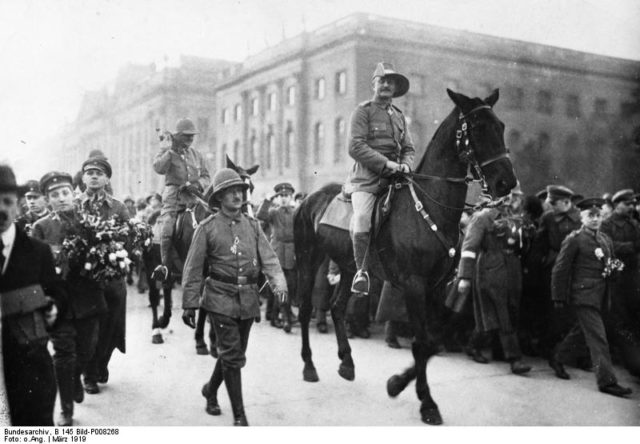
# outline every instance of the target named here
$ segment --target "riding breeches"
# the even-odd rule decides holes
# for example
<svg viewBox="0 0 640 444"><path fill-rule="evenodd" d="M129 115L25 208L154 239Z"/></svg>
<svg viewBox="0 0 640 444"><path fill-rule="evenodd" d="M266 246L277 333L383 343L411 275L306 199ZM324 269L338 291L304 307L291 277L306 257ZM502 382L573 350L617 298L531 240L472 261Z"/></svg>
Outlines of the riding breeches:
<svg viewBox="0 0 640 444"><path fill-rule="evenodd" d="M371 226L371 220L376 198L376 195L372 193L361 191L357 191L352 193L351 197L353 209L352 228L353 233L369 233Z"/></svg>
<svg viewBox="0 0 640 444"><path fill-rule="evenodd" d="M177 216L176 211L168 211L162 215L162 221L160 243L162 265L169 266L170 262L170 258L171 244L176 222Z"/></svg>

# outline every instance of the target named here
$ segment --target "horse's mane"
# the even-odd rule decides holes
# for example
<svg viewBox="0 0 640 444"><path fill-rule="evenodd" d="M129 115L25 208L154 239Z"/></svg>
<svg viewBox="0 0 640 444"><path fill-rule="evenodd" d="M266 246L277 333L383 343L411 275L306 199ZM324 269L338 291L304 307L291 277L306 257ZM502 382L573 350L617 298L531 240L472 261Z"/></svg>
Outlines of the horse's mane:
<svg viewBox="0 0 640 444"><path fill-rule="evenodd" d="M424 151L422 157L415 170L416 172L422 171L426 157L430 150L435 150L442 147L442 145L446 142L445 137L455 130L455 126L457 123L457 117L459 113L459 109L456 105L450 113L441 123L437 129L427 147Z"/></svg>

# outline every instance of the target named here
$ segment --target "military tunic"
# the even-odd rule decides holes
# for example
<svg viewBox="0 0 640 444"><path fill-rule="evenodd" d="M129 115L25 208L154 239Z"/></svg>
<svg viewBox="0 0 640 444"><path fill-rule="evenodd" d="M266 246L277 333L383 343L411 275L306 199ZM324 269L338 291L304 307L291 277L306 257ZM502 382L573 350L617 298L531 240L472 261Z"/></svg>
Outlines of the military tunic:
<svg viewBox="0 0 640 444"><path fill-rule="evenodd" d="M390 160L406 164L412 169L415 151L412 138L405 118L401 110L391 104L387 106L375 101L367 101L360 104L352 114L348 139L349 154L355 161L347 180L347 188L349 192L363 191L376 194L388 185L388 180L382 177L384 172L386 162Z"/></svg>
<svg viewBox="0 0 640 444"><path fill-rule="evenodd" d="M28 234L31 234L31 231L35 222L49 214L49 210L45 208L43 212L39 214L29 211L16 219L16 224Z"/></svg>
<svg viewBox="0 0 640 444"><path fill-rule="evenodd" d="M605 259L613 256L613 246L610 239L604 234L583 227L567 236L563 242L555 263L552 276L552 297L554 301L571 304L574 309L578 322L556 348L556 359L561 362L566 361L563 357L575 354L575 350L581 347L585 340L590 353L592 362L595 367L597 383L600 388L617 382L613 369L605 330L601 315L602 308L606 301L607 283L602 274L605 267Z"/></svg>

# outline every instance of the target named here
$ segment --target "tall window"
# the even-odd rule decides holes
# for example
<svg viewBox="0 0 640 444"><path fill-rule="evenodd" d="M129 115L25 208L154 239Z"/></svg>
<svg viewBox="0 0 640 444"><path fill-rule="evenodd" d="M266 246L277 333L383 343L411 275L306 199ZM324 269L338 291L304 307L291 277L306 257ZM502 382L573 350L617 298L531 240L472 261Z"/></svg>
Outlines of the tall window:
<svg viewBox="0 0 640 444"><path fill-rule="evenodd" d="M251 101L251 115L255 117L256 116L258 115L259 111L259 103L258 98L252 98Z"/></svg>
<svg viewBox="0 0 640 444"><path fill-rule="evenodd" d="M256 132L255 130L252 130L250 140L250 144L248 153L247 164L249 166L254 164L255 163L258 156L258 142Z"/></svg>
<svg viewBox="0 0 640 444"><path fill-rule="evenodd" d="M551 115L553 113L553 109L552 96L550 91L543 90L538 92L537 97L537 111L543 114Z"/></svg>
<svg viewBox="0 0 640 444"><path fill-rule="evenodd" d="M224 126L225 125L229 123L229 112L228 108L224 108L222 109L221 118L221 122Z"/></svg>
<svg viewBox="0 0 640 444"><path fill-rule="evenodd" d="M347 88L346 81L347 81L346 77L346 73L345 71L341 71L336 73L335 78L335 90L336 94L340 95L344 95L346 92L346 86Z"/></svg>
<svg viewBox="0 0 640 444"><path fill-rule="evenodd" d="M221 145L221 153L220 157L221 159L225 158L225 156L227 152L227 147L226 143Z"/></svg>
<svg viewBox="0 0 640 444"><path fill-rule="evenodd" d="M520 151L521 137L521 133L517 130L511 130L507 138L507 147L510 151L515 153L516 152Z"/></svg>
<svg viewBox="0 0 640 444"><path fill-rule="evenodd" d="M323 150L324 146L324 142L325 136L323 123L319 122L315 125L314 136L314 147L313 154L314 164L319 165L321 162L321 154Z"/></svg>
<svg viewBox="0 0 640 444"><path fill-rule="evenodd" d="M199 132L198 137L200 141L206 141L208 137L209 124L208 126L209 120L205 117L201 117L197 119L197 127L196 127Z"/></svg>
<svg viewBox="0 0 640 444"><path fill-rule="evenodd" d="M524 92L522 88L516 87L512 87L507 89L507 105L509 109L522 109L524 106Z"/></svg>
<svg viewBox="0 0 640 444"><path fill-rule="evenodd" d="M232 160L235 162L233 163L237 163L241 162L240 155L240 144L238 140L235 140L234 142L233 151L233 155Z"/></svg>
<svg viewBox="0 0 640 444"><path fill-rule="evenodd" d="M538 133L537 142L537 155L549 155L551 148L551 140L549 135L545 132Z"/></svg>
<svg viewBox="0 0 640 444"><path fill-rule="evenodd" d="M325 80L324 78L320 78L316 80L315 85L315 95L316 99L321 100L325 97Z"/></svg>
<svg viewBox="0 0 640 444"><path fill-rule="evenodd" d="M579 96L573 94L567 96L566 113L567 117L575 118L580 117L581 113L580 108Z"/></svg>
<svg viewBox="0 0 640 444"><path fill-rule="evenodd" d="M295 86L290 86L287 90L287 105L291 106L295 105L295 100L296 90Z"/></svg>
<svg viewBox="0 0 640 444"><path fill-rule="evenodd" d="M275 144L275 137L270 127L270 131L267 137L267 144L265 156L265 167L267 170L271 170L273 166L273 162L272 161L274 156Z"/></svg>
<svg viewBox="0 0 640 444"><path fill-rule="evenodd" d="M268 109L271 111L275 111L276 109L277 103L276 99L277 99L276 93L274 92L268 94Z"/></svg>
<svg viewBox="0 0 640 444"><path fill-rule="evenodd" d="M284 168L290 168L292 163L292 155L294 144L294 132L292 127L292 123L289 121L287 124L287 128L285 136L284 162Z"/></svg>
<svg viewBox="0 0 640 444"><path fill-rule="evenodd" d="M338 117L335 121L335 128L334 149L333 162L337 164L341 161L343 155L345 138L345 121L342 117Z"/></svg>
<svg viewBox="0 0 640 444"><path fill-rule="evenodd" d="M236 104L234 108L234 118L236 122L240 121L242 117L242 108L240 104Z"/></svg>

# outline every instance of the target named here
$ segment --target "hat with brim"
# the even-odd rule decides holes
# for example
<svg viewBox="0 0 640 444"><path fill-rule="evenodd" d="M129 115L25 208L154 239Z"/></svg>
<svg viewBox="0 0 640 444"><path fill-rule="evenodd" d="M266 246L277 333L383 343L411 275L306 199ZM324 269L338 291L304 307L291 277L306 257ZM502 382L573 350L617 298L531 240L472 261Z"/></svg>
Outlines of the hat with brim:
<svg viewBox="0 0 640 444"><path fill-rule="evenodd" d="M209 196L208 202L211 206L212 203L219 202L219 197L222 192L229 188L238 186L245 190L249 188L249 184L245 183L240 176L235 170L228 168L223 168L215 174L212 184L207 191L207 195Z"/></svg>
<svg viewBox="0 0 640 444"><path fill-rule="evenodd" d="M550 199L556 199L554 200L565 199L570 199L575 193L567 187L560 185L549 185L547 188L547 192Z"/></svg>
<svg viewBox="0 0 640 444"><path fill-rule="evenodd" d="M377 77L389 77L394 79L396 83L396 90L393 95L394 98L403 96L408 92L410 85L408 78L403 75L396 72L392 64L384 62L378 63L374 72L372 76L372 81Z"/></svg>
<svg viewBox="0 0 640 444"><path fill-rule="evenodd" d="M634 201L634 191L631 189L624 189L615 193L612 198L612 203L615 204L622 202L628 203Z"/></svg>
<svg viewBox="0 0 640 444"><path fill-rule="evenodd" d="M36 180L29 180L25 185L25 196L32 196L37 197L42 196L42 192L40 186L40 182Z"/></svg>
<svg viewBox="0 0 640 444"><path fill-rule="evenodd" d="M281 184L277 184L274 188L276 195L290 194L292 195L295 191L294 187L289 183L279 183Z"/></svg>
<svg viewBox="0 0 640 444"><path fill-rule="evenodd" d="M26 190L26 186L20 185L17 184L14 172L8 165L0 165L0 192L16 192L19 196L23 195Z"/></svg>
<svg viewBox="0 0 640 444"><path fill-rule="evenodd" d="M175 134L179 134L192 135L199 134L194 124L189 118L184 118L177 121L175 130Z"/></svg>
<svg viewBox="0 0 640 444"><path fill-rule="evenodd" d="M55 171L52 171L47 173L41 178L40 183L40 187L42 194L46 195L50 192L63 187L68 187L73 189L73 179L71 175L67 173Z"/></svg>
<svg viewBox="0 0 640 444"><path fill-rule="evenodd" d="M594 210L595 209L600 210L604 204L605 200L601 198L586 198L588 199L583 199L576 203L576 207L582 211Z"/></svg>
<svg viewBox="0 0 640 444"><path fill-rule="evenodd" d="M106 157L100 156L95 156L88 159L83 163L82 168L83 173L92 170L99 170L106 174L109 179L112 175L112 170L111 166Z"/></svg>

